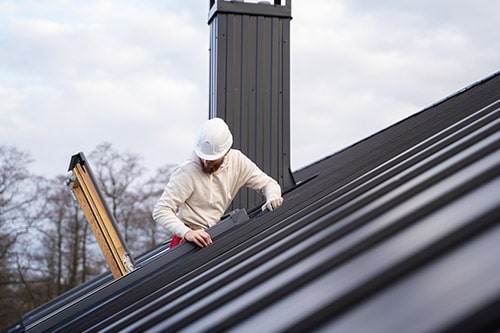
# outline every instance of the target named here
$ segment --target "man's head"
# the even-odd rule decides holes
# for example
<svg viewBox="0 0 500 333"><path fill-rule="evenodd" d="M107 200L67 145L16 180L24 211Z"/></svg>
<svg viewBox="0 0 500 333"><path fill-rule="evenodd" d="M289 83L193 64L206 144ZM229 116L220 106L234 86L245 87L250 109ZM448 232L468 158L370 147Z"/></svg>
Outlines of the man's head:
<svg viewBox="0 0 500 333"><path fill-rule="evenodd" d="M218 170L222 164L225 156L231 148L233 142L233 138L228 126L221 118L214 118L207 121L201 126L200 131L196 139L195 152L200 159L203 171L207 173L212 173Z"/></svg>

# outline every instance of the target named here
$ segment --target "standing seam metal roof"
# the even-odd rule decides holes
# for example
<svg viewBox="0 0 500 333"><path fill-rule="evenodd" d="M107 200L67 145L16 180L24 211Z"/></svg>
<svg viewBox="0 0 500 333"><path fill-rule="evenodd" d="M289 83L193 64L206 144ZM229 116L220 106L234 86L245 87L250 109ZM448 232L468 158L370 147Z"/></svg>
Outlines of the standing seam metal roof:
<svg viewBox="0 0 500 333"><path fill-rule="evenodd" d="M138 258L136 270L112 282L108 275L101 276L26 315L16 329L20 331L151 332L163 331L208 332L234 331L241 332L322 331L326 332L463 331L499 329L500 291L500 258L497 251L500 238L500 74L496 74L411 117L360 142L295 173L297 186L287 190L283 207L268 213L237 211L210 230L215 244L200 250L188 243L168 251L164 245Z"/></svg>

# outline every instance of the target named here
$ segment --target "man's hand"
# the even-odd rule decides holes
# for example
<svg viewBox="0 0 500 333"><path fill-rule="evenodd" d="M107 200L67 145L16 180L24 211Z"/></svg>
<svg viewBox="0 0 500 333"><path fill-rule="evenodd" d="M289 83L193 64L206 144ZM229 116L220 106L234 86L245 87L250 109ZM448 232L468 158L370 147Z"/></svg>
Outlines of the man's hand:
<svg viewBox="0 0 500 333"><path fill-rule="evenodd" d="M213 243L211 237L206 231L202 230L189 230L184 236L184 237L187 241L195 243L196 245L200 247L204 247L209 245Z"/></svg>
<svg viewBox="0 0 500 333"><path fill-rule="evenodd" d="M283 198L281 197L278 198L270 199L262 206L262 210L265 210L266 208L270 211L271 211L277 208L282 205L283 201Z"/></svg>

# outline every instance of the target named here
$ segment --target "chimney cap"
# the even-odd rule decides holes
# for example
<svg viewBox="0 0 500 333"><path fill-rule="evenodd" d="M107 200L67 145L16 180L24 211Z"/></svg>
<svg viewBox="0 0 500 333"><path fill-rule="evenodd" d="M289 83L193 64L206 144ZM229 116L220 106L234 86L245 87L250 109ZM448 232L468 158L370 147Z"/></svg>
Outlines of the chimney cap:
<svg viewBox="0 0 500 333"><path fill-rule="evenodd" d="M255 0L258 2L251 2L240 0L209 0L209 9L208 22L210 23L217 13L230 13L257 16L266 16L287 18L291 18L291 0L287 0L283 5L281 0L274 0L274 5L271 1L259 0Z"/></svg>

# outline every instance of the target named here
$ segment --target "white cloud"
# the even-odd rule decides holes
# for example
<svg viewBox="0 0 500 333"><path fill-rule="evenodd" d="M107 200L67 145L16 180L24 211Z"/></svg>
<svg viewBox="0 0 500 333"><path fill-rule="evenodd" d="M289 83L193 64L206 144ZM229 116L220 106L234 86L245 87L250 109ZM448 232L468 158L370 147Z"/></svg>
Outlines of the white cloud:
<svg viewBox="0 0 500 333"><path fill-rule="evenodd" d="M34 155L36 172L51 175L65 172L71 155L81 150L89 152L102 142L109 140L116 148L142 154L148 167L154 169L164 164L181 162L190 150L199 125L208 115L208 98L209 52L208 1L202 5L189 1L143 1L91 0L78 2L61 0L37 1L3 0L0 6L0 71L0 142L11 144ZM296 0L292 4L291 40L292 54L292 168L297 169L335 152L400 120L498 70L500 45L491 38L491 33L499 30L500 24L496 18L500 5L492 1L418 1L380 2L319 0L313 2Z"/></svg>
<svg viewBox="0 0 500 333"><path fill-rule="evenodd" d="M185 136L194 134L195 128L208 113L205 100L206 84L208 80L208 41L206 32L198 28L207 24L195 25L190 11L181 9L176 11L160 10L142 3L116 1L48 2L3 3L3 9L9 8L9 18L1 23L4 37L0 41L0 72L7 73L0 81L0 92L5 98L0 115L0 140L9 142L33 154L42 173L64 173L71 154L81 150L90 151L105 140L111 142L119 149L137 152L145 157L153 169L163 164L181 162L190 148L192 139L186 140Z"/></svg>
<svg viewBox="0 0 500 333"><path fill-rule="evenodd" d="M292 39L292 167L299 168L339 150L425 108L429 105L498 70L500 63L498 56L500 44L484 40L485 31L498 31L500 24L494 18L494 12L498 12L500 5L484 1L476 3L464 2L404 1L396 2L336 1L302 2L293 2Z"/></svg>

